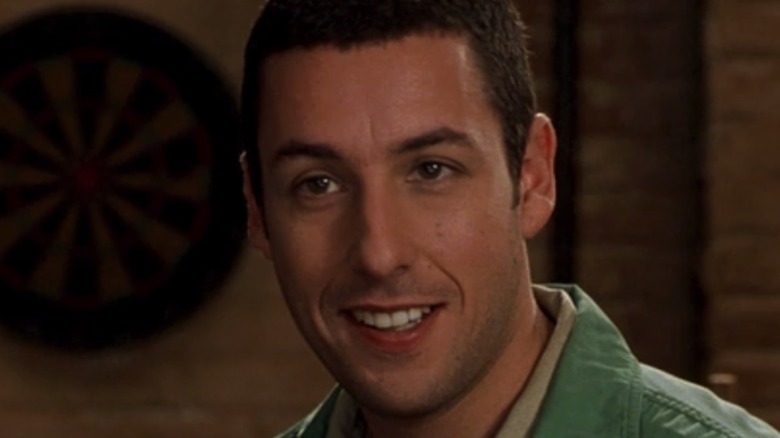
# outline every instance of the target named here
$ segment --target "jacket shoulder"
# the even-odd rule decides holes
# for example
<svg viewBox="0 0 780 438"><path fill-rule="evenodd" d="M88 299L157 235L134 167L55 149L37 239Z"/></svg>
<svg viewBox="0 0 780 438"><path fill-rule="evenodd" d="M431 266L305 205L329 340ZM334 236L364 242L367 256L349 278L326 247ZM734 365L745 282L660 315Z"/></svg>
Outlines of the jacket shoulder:
<svg viewBox="0 0 780 438"><path fill-rule="evenodd" d="M640 365L640 379L642 387L641 437L667 437L740 438L744 437L767 438L780 438L780 434L765 423L734 404L724 401L708 390L700 386L690 383L647 365Z"/></svg>

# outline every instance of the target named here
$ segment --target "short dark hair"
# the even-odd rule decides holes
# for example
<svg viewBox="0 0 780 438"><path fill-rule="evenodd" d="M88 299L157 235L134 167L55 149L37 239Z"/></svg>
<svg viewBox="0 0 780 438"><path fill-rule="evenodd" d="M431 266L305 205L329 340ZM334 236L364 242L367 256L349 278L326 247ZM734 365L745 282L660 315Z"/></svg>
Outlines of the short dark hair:
<svg viewBox="0 0 780 438"><path fill-rule="evenodd" d="M492 107L500 118L510 175L516 180L519 176L519 170L524 151L528 130L536 110L536 102L525 39L525 29L513 0L269 0L253 27L245 52L241 102L243 139L252 187L256 196L262 201L261 168L257 141L260 94L260 74L263 63L270 55L298 48L309 49L321 46L331 46L344 50L366 44L387 42L407 36L424 34L461 36L467 38L482 73L486 94Z"/></svg>

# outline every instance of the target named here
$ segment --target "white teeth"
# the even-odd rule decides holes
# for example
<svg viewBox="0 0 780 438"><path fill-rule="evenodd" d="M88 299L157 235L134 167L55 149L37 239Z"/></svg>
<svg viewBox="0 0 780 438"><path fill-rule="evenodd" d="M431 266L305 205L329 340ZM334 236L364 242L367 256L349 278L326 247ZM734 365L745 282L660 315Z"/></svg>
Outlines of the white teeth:
<svg viewBox="0 0 780 438"><path fill-rule="evenodd" d="M355 319L364 324L382 330L394 330L399 331L408 329L416 325L421 322L424 316L431 313L431 307L419 307L396 311L391 313L383 312L373 312L361 310L356 310L352 312Z"/></svg>
<svg viewBox="0 0 780 438"><path fill-rule="evenodd" d="M397 311L392 314L392 325L397 327L398 326L403 326L408 324L410 318L408 313L405 311Z"/></svg>
<svg viewBox="0 0 780 438"><path fill-rule="evenodd" d="M375 325L377 328L384 329L391 327L393 323L390 315L386 313L379 313L374 316L375 321Z"/></svg>

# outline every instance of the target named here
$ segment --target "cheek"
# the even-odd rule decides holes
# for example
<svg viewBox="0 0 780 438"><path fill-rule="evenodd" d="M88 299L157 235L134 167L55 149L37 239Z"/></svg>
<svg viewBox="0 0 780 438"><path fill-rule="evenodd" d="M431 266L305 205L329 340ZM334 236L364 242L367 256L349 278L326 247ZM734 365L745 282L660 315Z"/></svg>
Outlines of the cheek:
<svg viewBox="0 0 780 438"><path fill-rule="evenodd" d="M512 253L517 245L518 227L514 213L506 203L500 205L462 206L436 221L434 232L429 234L434 238L429 248L434 248L437 255L446 269L456 277L460 277L459 272L470 271L481 272L485 271L485 266L493 266L498 269L498 264L506 264L508 253ZM515 259L513 254L509 259Z"/></svg>
<svg viewBox="0 0 780 438"><path fill-rule="evenodd" d="M311 306L316 305L322 291L331 280L340 263L344 260L345 239L336 217L307 217L279 214L274 217L269 217L269 234L275 268L285 293L289 296L288 300L306 301Z"/></svg>
<svg viewBox="0 0 780 438"><path fill-rule="evenodd" d="M291 315L303 336L311 343L319 343L323 317L321 310L322 295L323 285L327 277L325 271L326 260L321 257L321 242L316 238L309 238L308 233L298 233L285 230L285 236L279 236L274 245L273 260L274 266L284 299Z"/></svg>
<svg viewBox="0 0 780 438"><path fill-rule="evenodd" d="M316 285L322 269L326 261L322 256L323 251L321 238L322 234L314 233L304 228L291 226L283 227L277 227L269 226L270 232L270 240L273 251L273 263L283 290L289 301L296 303L296 307L300 306L299 302L308 300L311 296L316 294Z"/></svg>

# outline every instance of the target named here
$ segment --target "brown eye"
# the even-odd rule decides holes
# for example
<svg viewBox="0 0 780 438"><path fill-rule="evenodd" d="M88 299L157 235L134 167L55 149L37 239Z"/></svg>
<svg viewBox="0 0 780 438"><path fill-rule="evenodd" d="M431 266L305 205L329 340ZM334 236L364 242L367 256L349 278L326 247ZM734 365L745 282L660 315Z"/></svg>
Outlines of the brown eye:
<svg viewBox="0 0 780 438"><path fill-rule="evenodd" d="M336 183L331 178L324 176L319 176L306 179L301 183L300 187L307 195L324 195L336 192L339 189Z"/></svg>
<svg viewBox="0 0 780 438"><path fill-rule="evenodd" d="M422 179L436 179L440 177L445 167L442 164L434 162L428 162L420 165L419 170L419 174Z"/></svg>
<svg viewBox="0 0 780 438"><path fill-rule="evenodd" d="M412 175L409 176L410 181L427 182L437 182L447 178L457 172L454 168L447 164L436 161L428 161L419 163L414 169Z"/></svg>

